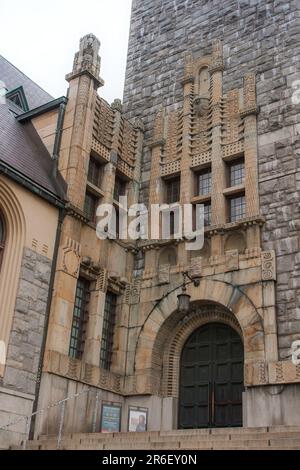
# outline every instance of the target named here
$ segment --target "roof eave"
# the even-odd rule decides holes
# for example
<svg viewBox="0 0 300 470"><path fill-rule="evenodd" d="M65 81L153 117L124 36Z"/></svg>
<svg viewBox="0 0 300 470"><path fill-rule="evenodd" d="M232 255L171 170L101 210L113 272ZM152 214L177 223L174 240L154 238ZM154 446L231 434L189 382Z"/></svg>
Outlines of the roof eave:
<svg viewBox="0 0 300 470"><path fill-rule="evenodd" d="M19 122L23 123L28 121L45 113L57 108L62 104L67 104L68 100L68 98L64 96L61 97L56 99L38 107L27 112L19 115L16 118Z"/></svg>
<svg viewBox="0 0 300 470"><path fill-rule="evenodd" d="M60 209L64 209L66 204L67 200L59 196L44 188L24 175L19 172L2 161L0 161L0 173L4 174L19 184L48 202L53 205Z"/></svg>

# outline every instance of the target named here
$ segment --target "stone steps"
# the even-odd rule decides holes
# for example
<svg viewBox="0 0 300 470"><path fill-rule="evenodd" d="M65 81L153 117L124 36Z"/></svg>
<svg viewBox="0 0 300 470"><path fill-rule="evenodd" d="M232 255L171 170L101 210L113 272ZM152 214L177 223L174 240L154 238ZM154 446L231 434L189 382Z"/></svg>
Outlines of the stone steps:
<svg viewBox="0 0 300 470"><path fill-rule="evenodd" d="M63 450L227 450L245 450L249 449L268 450L277 449L296 450L300 450L300 426L291 427L275 426L270 428L239 428L217 429L186 430L138 433L94 434L74 434L63 437L60 447ZM34 450L55 450L57 447L57 436L41 436L39 440L28 442L26 448Z"/></svg>

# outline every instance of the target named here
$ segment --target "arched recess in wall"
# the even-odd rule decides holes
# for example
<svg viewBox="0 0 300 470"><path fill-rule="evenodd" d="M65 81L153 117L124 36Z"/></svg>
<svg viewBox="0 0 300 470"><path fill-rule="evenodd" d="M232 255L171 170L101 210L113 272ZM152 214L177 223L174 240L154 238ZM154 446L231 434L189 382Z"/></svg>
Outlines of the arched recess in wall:
<svg viewBox="0 0 300 470"><path fill-rule="evenodd" d="M177 251L175 247L167 247L162 249L159 255L159 266L163 265L167 265L174 266L177 264Z"/></svg>
<svg viewBox="0 0 300 470"><path fill-rule="evenodd" d="M5 225L5 248L3 255L0 277L0 342L5 345L6 353L8 345L13 319L18 285L23 252L25 241L25 218L19 201L14 193L4 180L0 179L0 209L4 219ZM3 376L5 367L5 358L1 358L0 369L0 376Z"/></svg>
<svg viewBox="0 0 300 470"><path fill-rule="evenodd" d="M200 250L191 250L190 253L190 261L191 259L200 257L204 259L206 261L208 261L211 255L211 245L209 240L207 238L204 242L203 248Z"/></svg>
<svg viewBox="0 0 300 470"><path fill-rule="evenodd" d="M247 247L245 235L243 232L238 231L230 235L226 238L225 245L225 252L227 251L238 250L238 253L241 254L245 253L246 247Z"/></svg>
<svg viewBox="0 0 300 470"><path fill-rule="evenodd" d="M198 94L201 96L209 96L210 86L210 76L208 68L208 66L203 66L199 69L198 78Z"/></svg>
<svg viewBox="0 0 300 470"><path fill-rule="evenodd" d="M254 361L266 361L269 354L268 344L265 340L264 322L258 310L248 294L237 286L220 280L202 279L199 288L189 284L188 292L191 297L192 305L203 306L203 310L194 316L199 319L200 323L194 324L195 328L202 325L202 319L206 322L225 320L231 327L240 329L244 344L245 364L250 364ZM135 360L135 371L137 375L147 375L144 388L138 393L158 393L167 394L170 387L177 390L179 368L167 362L176 356L172 353L171 343L174 333L185 325L189 319L189 315L181 314L177 309L177 296L180 291L180 287L162 300L148 317L138 337ZM218 310L208 311L210 305L218 306ZM165 377L166 371L171 371L172 376ZM275 312L272 321L275 321Z"/></svg>

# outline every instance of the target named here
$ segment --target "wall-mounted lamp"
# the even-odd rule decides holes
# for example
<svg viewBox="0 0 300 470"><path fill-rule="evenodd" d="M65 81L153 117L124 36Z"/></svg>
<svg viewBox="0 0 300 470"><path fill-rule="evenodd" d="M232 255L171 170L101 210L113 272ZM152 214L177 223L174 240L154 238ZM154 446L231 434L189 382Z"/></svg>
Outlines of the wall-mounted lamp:
<svg viewBox="0 0 300 470"><path fill-rule="evenodd" d="M199 287L200 283L200 279L199 278L193 279L189 276L188 272L184 272L183 274L183 278L182 293L177 296L178 300L178 311L185 314L189 312L190 308L190 301L191 297L187 292L187 285L191 283L193 283L195 287ZM190 282L186 282L188 278Z"/></svg>

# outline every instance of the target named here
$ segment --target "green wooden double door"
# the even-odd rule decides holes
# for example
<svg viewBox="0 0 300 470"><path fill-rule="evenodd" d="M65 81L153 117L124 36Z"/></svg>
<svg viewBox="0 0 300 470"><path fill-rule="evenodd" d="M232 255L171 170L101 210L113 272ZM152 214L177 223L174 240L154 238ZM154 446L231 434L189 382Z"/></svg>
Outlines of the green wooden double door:
<svg viewBox="0 0 300 470"><path fill-rule="evenodd" d="M242 397L243 389L244 350L242 341L237 332L225 324L213 323L203 326L192 334L183 348L181 360L180 383L179 418L179 429L191 429L217 427L229 427L242 426Z"/></svg>

